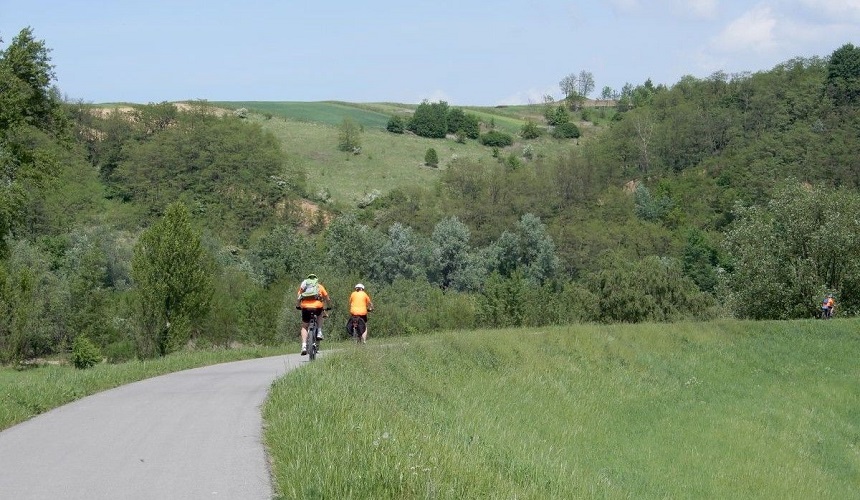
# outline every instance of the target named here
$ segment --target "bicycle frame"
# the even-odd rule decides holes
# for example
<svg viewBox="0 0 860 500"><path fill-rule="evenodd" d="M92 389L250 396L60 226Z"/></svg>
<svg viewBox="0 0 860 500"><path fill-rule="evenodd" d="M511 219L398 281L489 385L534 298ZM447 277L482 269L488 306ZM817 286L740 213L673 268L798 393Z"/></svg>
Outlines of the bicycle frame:
<svg viewBox="0 0 860 500"><path fill-rule="evenodd" d="M314 361L319 349L319 344L320 340L317 339L317 334L319 329L318 314L312 314L308 326L307 331L308 335L307 340L307 349L309 360Z"/></svg>

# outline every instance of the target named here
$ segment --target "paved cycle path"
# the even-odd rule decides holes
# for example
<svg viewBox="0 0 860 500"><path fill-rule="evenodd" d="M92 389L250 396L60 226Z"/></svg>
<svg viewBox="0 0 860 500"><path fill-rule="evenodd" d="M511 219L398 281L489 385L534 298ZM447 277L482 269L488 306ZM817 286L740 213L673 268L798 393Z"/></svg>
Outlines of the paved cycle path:
<svg viewBox="0 0 860 500"><path fill-rule="evenodd" d="M156 377L99 393L58 408L0 432L0 499L21 500L40 499L183 499L269 500L273 495L266 454L261 440L262 424L261 406L273 381L283 374L307 362L307 358L294 354L220 364Z"/></svg>

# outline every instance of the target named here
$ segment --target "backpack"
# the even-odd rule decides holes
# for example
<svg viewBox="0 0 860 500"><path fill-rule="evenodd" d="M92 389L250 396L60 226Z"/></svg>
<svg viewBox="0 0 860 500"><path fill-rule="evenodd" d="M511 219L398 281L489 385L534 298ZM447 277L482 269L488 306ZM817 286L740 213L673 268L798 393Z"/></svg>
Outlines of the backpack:
<svg viewBox="0 0 860 500"><path fill-rule="evenodd" d="M320 296L319 286L318 279L307 279L302 282L301 288L301 299L314 299L319 300Z"/></svg>

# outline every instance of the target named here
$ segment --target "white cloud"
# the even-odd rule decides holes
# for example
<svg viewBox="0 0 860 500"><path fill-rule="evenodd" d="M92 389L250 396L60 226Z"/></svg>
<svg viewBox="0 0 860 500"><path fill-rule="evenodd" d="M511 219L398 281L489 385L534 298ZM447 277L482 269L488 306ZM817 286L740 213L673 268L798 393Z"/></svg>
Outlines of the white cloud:
<svg viewBox="0 0 860 500"><path fill-rule="evenodd" d="M712 48L722 52L767 52L778 46L775 37L775 29L777 25L777 20L770 8L765 6L759 6L748 11L725 27L712 41Z"/></svg>

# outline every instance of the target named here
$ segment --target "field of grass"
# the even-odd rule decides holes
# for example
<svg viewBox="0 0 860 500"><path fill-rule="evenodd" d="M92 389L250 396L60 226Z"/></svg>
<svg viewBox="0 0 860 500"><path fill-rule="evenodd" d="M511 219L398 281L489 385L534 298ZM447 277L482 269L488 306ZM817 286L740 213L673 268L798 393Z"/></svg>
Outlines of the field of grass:
<svg viewBox="0 0 860 500"><path fill-rule="evenodd" d="M585 326L443 334L333 353L275 383L264 410L265 438L271 454L274 481L281 498L795 498L837 499L860 498L860 320L759 322L728 321L650 325Z"/></svg>
<svg viewBox="0 0 860 500"><path fill-rule="evenodd" d="M344 207L355 207L372 193L385 194L393 189L430 186L455 157L483 162L496 162L513 155L526 162L522 155L525 144L531 144L535 156L553 157L576 145L574 141L561 141L546 137L524 142L514 133L515 144L499 151L499 158L494 158L492 149L472 140L460 143L453 139L431 139L408 134L393 134L382 128L366 126L360 136L361 154L338 151L338 125L345 115L331 115L336 124L325 124L318 109L313 121L301 121L295 118L289 118L275 114L271 118L255 113L250 114L249 120L257 121L281 141L288 162L305 170L308 176L310 194L318 201L330 201ZM435 148L439 159L438 169L424 165L424 157L429 148ZM507 123L511 120L500 116L498 122Z"/></svg>
<svg viewBox="0 0 860 500"><path fill-rule="evenodd" d="M0 431L51 409L95 393L139 380L186 369L226 362L284 354L284 349L267 348L225 349L176 353L163 358L112 365L102 364L86 370L79 370L67 364L48 364L26 368L21 370L0 366Z"/></svg>

